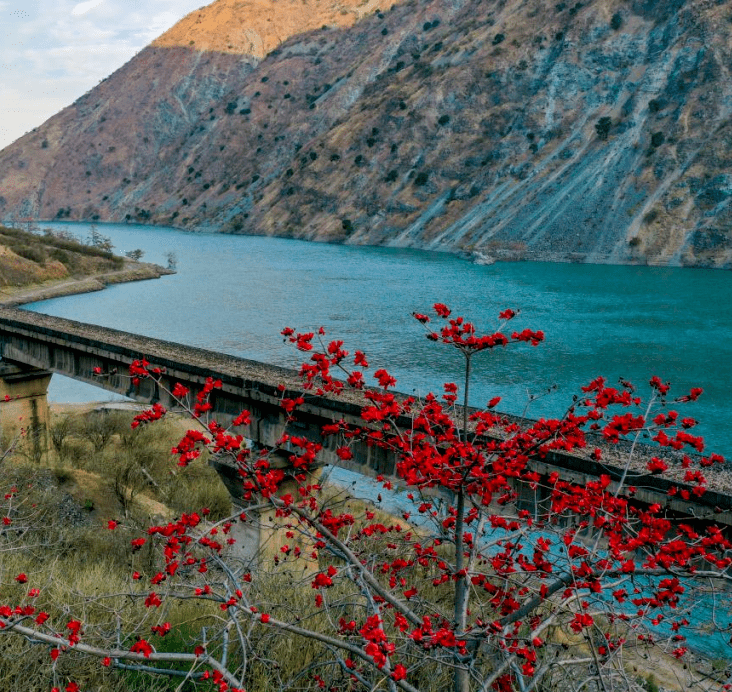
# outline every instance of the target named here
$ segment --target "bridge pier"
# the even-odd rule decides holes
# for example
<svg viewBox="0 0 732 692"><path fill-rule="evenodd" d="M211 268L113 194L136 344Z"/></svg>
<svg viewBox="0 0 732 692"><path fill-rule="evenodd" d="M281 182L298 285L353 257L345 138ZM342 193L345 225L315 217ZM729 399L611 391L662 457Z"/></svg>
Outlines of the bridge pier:
<svg viewBox="0 0 732 692"><path fill-rule="evenodd" d="M39 460L48 452L48 429L50 418L47 397L48 386L52 375L50 371L5 361L0 361L0 425L3 453L19 434L24 434L26 451L34 460Z"/></svg>
<svg viewBox="0 0 732 692"><path fill-rule="evenodd" d="M295 515L285 518L277 516L277 510L266 502L254 506L243 498L243 482L234 465L213 459L210 463L230 493L234 510L239 511L245 520L234 523L228 537L235 539L234 550L236 555L244 564L245 569L254 569L275 564L284 559L297 548L305 557L311 552L313 547L297 530L297 519ZM277 495L283 496L289 493L297 500L300 496L298 489L299 485L289 473L280 485ZM292 570L296 570L300 576L318 568L310 559L299 559L292 562ZM292 468L289 462L283 457L271 456L269 460L272 466L285 469ZM319 483L323 468L319 468L309 472L308 483L315 484Z"/></svg>

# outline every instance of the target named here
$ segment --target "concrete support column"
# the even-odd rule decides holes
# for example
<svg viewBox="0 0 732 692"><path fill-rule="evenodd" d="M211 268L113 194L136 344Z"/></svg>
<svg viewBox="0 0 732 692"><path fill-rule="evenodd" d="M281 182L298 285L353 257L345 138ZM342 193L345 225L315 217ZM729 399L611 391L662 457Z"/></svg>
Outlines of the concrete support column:
<svg viewBox="0 0 732 692"><path fill-rule="evenodd" d="M294 516L288 518L278 517L276 510L265 502L255 507L243 500L242 480L234 466L214 460L211 464L230 493L234 510L238 510L246 516L246 521L238 522L233 525L229 535L235 540L234 549L236 556L244 563L245 569L256 569L262 567L271 567L286 556L281 550L286 544L291 552L298 546L304 558L293 560L291 569L297 571L299 576L317 569L317 565L306 558L314 547L294 529L292 538L287 536L288 531L287 524L296 525L298 519ZM299 499L298 484L288 474L281 484L277 495L282 496L290 493L295 499ZM323 470L319 467L310 472L308 483L318 484ZM283 460L282 466L287 474L286 467L290 465Z"/></svg>
<svg viewBox="0 0 732 692"><path fill-rule="evenodd" d="M48 387L52 374L48 371L0 360L0 428L2 452L20 436L19 442L31 458L38 461L45 456L48 450L48 428L50 420L47 396Z"/></svg>

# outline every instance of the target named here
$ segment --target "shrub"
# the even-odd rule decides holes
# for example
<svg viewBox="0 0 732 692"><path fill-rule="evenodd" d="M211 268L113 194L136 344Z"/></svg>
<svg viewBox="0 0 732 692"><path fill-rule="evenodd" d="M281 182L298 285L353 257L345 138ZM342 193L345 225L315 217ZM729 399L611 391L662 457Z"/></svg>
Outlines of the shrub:
<svg viewBox="0 0 732 692"><path fill-rule="evenodd" d="M11 249L18 255L22 257L38 264L44 264L47 257L43 247L39 245L23 245L19 246L15 246Z"/></svg>
<svg viewBox="0 0 732 692"><path fill-rule="evenodd" d="M414 181L414 186L424 186L428 181L429 173L425 171L421 171L415 176Z"/></svg>
<svg viewBox="0 0 732 692"><path fill-rule="evenodd" d="M659 213L657 209L652 209L643 216L643 220L644 224L649 225L655 221L659 217Z"/></svg>
<svg viewBox="0 0 732 692"><path fill-rule="evenodd" d="M600 140L605 141L607 140L610 130L612 126L612 120L609 116L605 116L600 118L595 125L595 129Z"/></svg>

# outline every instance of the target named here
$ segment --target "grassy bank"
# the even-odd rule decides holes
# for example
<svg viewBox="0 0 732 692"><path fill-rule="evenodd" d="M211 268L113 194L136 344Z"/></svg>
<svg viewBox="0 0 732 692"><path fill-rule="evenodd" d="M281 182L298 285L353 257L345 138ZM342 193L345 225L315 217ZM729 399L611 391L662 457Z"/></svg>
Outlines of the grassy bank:
<svg viewBox="0 0 732 692"><path fill-rule="evenodd" d="M148 526L166 521L188 509L208 507L214 520L230 513L230 497L213 470L203 462L180 471L171 460L170 450L187 427L185 420L173 417L150 428L130 428L134 411L107 410L92 404L52 406L48 456L40 464L24 454L22 444L0 464L0 482L4 491L16 489L12 499L6 498L2 513L13 522L0 533L0 603L30 603L54 617L64 618L68 612L88 623L90 642L95 628L103 630L123 625L128 632L136 626L150 630L159 614L125 595L149 587L150 579L160 568L153 550L130 552L130 539L144 534ZM119 671L70 652L54 663L47 646L11 636L0 636L0 689L9 692L47 692L57 681L76 680L84 690L104 690L109 692L162 691L175 690L180 682L133 671ZM168 609L165 618L177 627L209 616L200 607L182 602ZM28 583L41 590L39 596L28 598ZM25 586L14 578L20 573L27 575L28 582ZM162 645L185 648L183 641L166 642ZM116 530L107 529L109 519L120 523ZM144 579L133 581L135 569Z"/></svg>
<svg viewBox="0 0 732 692"><path fill-rule="evenodd" d="M101 290L110 284L156 278L173 272L160 266L131 260L115 255L109 250L86 244L65 234L56 234L48 228L43 235L0 225L0 304L11 306L67 295Z"/></svg>

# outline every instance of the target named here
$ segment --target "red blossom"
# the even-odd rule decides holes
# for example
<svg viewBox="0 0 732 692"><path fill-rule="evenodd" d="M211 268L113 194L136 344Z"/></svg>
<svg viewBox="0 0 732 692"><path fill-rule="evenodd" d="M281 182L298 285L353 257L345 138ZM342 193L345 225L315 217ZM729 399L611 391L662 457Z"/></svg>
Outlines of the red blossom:
<svg viewBox="0 0 732 692"><path fill-rule="evenodd" d="M380 386L385 389L392 386L396 385L396 379L391 376L387 371L383 369L378 369L374 374L374 378L378 381Z"/></svg>
<svg viewBox="0 0 732 692"><path fill-rule="evenodd" d="M153 648L150 643L143 639L140 639L131 647L130 652L135 653L142 654L145 658L149 658L149 657L153 652Z"/></svg>
<svg viewBox="0 0 732 692"><path fill-rule="evenodd" d="M177 399L182 400L187 396L190 391L187 387L184 386L180 383L176 383L173 388L172 395Z"/></svg>
<svg viewBox="0 0 732 692"><path fill-rule="evenodd" d="M394 667L391 675L393 679L397 681L405 679L407 674L407 670L403 664L398 664Z"/></svg>
<svg viewBox="0 0 732 692"><path fill-rule="evenodd" d="M146 598L144 602L145 606L149 608L150 607L159 607L162 603L162 601L158 595L154 592L150 592L150 594Z"/></svg>

